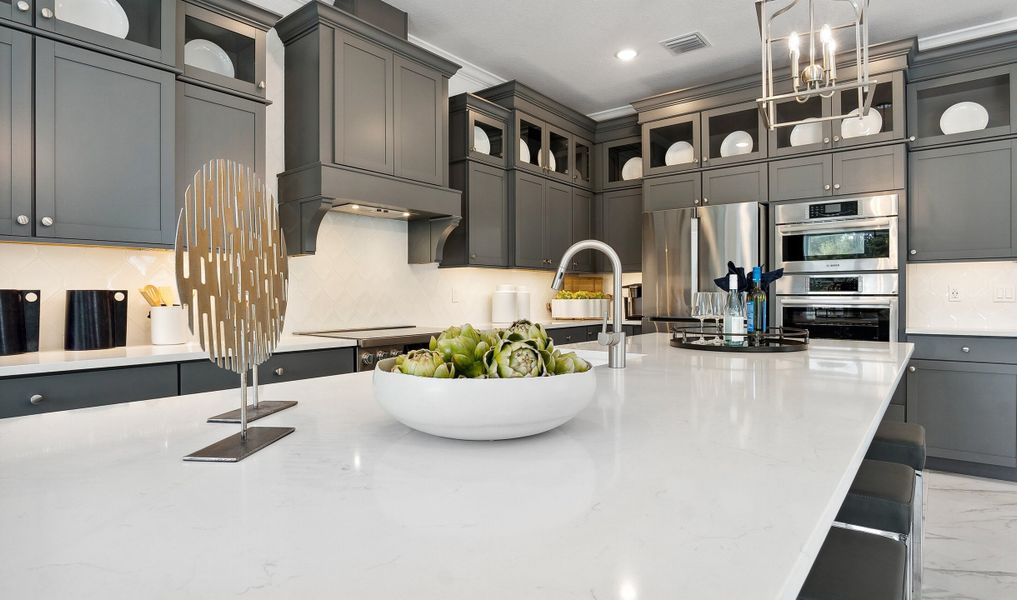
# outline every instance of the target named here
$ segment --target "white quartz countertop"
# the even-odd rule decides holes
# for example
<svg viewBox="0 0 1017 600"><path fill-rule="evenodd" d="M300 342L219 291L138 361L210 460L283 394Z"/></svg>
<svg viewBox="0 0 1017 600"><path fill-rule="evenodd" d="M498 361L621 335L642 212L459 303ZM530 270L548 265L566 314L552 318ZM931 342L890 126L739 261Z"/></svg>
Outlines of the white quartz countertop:
<svg viewBox="0 0 1017 600"><path fill-rule="evenodd" d="M1017 330L1013 329L997 329L993 330L981 329L960 329L938 328L914 328L908 327L905 334L912 335L962 336L979 337L1013 337L1017 338Z"/></svg>
<svg viewBox="0 0 1017 600"><path fill-rule="evenodd" d="M196 341L184 344L160 346L153 345L129 346L103 350L75 351L60 350L36 352L0 357L0 378L5 377L93 369L103 369L139 365L207 359L208 355ZM357 346L355 341L338 339L288 335L281 340L276 353Z"/></svg>
<svg viewBox="0 0 1017 600"><path fill-rule="evenodd" d="M535 437L498 442L458 442L413 431L391 419L373 399L371 373L362 373L263 386L262 399L297 399L300 405L256 423L295 426L296 432L239 464L185 463L180 458L237 430L234 426L205 424L206 417L237 405L236 392L217 392L0 420L0 598L66 599L205 598L320 598L444 600L640 599L793 599L802 584L911 355L912 345L815 341L806 353L734 355L671 348L664 333L630 337L628 369L596 368L598 391L594 402L567 425Z"/></svg>

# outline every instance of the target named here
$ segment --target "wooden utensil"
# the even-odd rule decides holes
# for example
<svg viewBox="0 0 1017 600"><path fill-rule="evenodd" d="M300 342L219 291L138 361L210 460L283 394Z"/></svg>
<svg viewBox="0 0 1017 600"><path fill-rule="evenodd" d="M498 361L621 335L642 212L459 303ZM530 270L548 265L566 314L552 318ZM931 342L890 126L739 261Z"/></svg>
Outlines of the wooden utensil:
<svg viewBox="0 0 1017 600"><path fill-rule="evenodd" d="M165 306L173 306L177 304L175 292L173 286L159 286L158 289L161 299Z"/></svg>
<svg viewBox="0 0 1017 600"><path fill-rule="evenodd" d="M144 287L146 298L153 306L165 306L165 303L162 298L158 288L150 284Z"/></svg>
<svg viewBox="0 0 1017 600"><path fill-rule="evenodd" d="M139 292L150 306L153 307L160 306L160 301L158 297L152 295L147 288L148 286L138 289Z"/></svg>

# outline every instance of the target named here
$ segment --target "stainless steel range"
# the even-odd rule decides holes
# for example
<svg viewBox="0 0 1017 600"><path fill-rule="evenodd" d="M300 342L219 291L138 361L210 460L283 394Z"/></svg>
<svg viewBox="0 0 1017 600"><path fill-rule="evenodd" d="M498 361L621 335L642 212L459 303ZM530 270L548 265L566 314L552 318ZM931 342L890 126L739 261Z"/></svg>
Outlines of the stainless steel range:
<svg viewBox="0 0 1017 600"><path fill-rule="evenodd" d="M775 308L778 325L809 330L811 338L841 339L871 341L896 341L899 321L898 276L897 272L854 274L790 274L776 282Z"/></svg>
<svg viewBox="0 0 1017 600"><path fill-rule="evenodd" d="M438 328L430 328L411 326L387 326L389 327L345 329L311 332L302 332L297 335L343 339L356 341L358 349L356 365L357 371L372 371L377 362L386 358L397 356L414 349L426 348L432 336L437 336L442 330Z"/></svg>

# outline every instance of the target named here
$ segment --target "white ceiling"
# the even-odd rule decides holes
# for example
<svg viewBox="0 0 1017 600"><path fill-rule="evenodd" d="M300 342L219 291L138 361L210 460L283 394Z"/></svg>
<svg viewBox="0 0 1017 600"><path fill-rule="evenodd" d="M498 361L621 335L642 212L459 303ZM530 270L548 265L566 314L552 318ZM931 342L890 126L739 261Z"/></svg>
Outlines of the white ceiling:
<svg viewBox="0 0 1017 600"><path fill-rule="evenodd" d="M588 114L627 105L630 101L670 90L715 81L751 70L759 63L759 39L753 0L388 0L409 14L410 34L506 79L517 79L578 110ZM915 36L928 36L1000 20L1017 17L1017 0L870 0L870 33L873 43ZM676 57L657 44L660 40L695 31L703 33L712 47ZM631 46L641 53L634 61L625 64L613 57L615 50ZM831 3L843 16L847 3L817 0L817 13ZM253 0L278 9L300 0Z"/></svg>

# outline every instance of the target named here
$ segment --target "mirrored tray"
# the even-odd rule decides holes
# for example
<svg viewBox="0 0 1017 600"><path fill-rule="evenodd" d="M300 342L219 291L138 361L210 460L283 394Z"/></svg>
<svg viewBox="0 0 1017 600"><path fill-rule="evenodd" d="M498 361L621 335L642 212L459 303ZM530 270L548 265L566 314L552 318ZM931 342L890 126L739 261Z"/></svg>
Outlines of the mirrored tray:
<svg viewBox="0 0 1017 600"><path fill-rule="evenodd" d="M741 334L726 334L715 326L702 326L697 324L685 326L672 325L670 345L674 347L703 351L757 353L792 352L808 350L809 332L804 329L781 327L770 327L765 333ZM727 338L734 339L741 338L740 345L726 343Z"/></svg>

